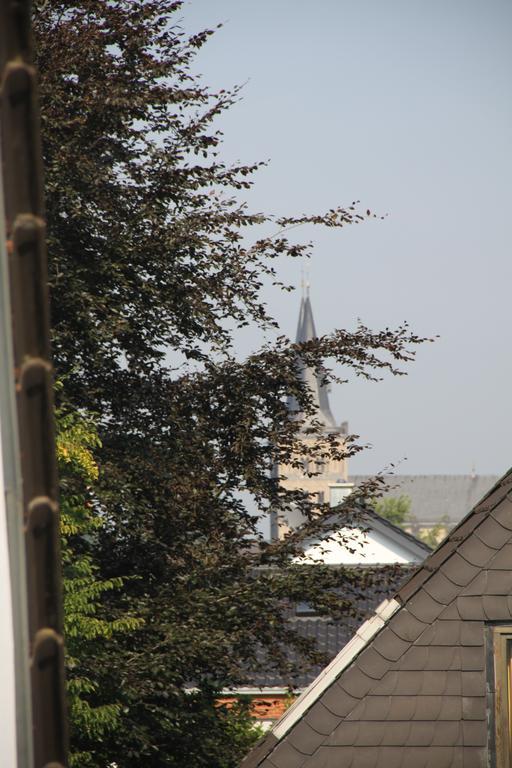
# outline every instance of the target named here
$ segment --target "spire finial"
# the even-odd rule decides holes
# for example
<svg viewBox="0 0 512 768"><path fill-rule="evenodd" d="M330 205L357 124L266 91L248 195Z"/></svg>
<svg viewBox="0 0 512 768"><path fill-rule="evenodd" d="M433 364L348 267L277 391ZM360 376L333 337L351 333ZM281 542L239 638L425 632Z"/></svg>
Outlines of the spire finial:
<svg viewBox="0 0 512 768"><path fill-rule="evenodd" d="M309 274L309 270L305 270L304 267L301 267L301 291L303 299L309 297L310 287Z"/></svg>

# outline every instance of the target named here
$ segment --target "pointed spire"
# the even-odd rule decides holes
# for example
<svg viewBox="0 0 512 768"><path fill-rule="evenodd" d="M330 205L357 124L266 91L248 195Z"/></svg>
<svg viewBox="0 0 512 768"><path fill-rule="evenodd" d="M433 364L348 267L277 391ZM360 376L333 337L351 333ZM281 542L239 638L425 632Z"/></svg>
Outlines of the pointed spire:
<svg viewBox="0 0 512 768"><path fill-rule="evenodd" d="M337 427L336 423L331 411L329 403L327 386L321 384L321 377L310 367L305 366L299 359L299 369L298 374L301 380L307 383L312 392L314 400L318 411L317 418L324 423L326 427L333 429ZM297 329L296 342L301 343L309 341L317 337L309 293L309 283L306 283L307 289L307 295L302 297L301 302ZM297 411L298 407L297 401L293 397L288 399L288 406L290 410ZM304 288L304 280L302 284Z"/></svg>

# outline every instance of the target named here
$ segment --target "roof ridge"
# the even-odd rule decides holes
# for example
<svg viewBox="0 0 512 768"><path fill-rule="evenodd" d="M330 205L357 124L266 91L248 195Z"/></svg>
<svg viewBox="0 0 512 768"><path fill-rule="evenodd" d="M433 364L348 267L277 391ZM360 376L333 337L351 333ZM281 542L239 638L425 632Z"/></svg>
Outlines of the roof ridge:
<svg viewBox="0 0 512 768"><path fill-rule="evenodd" d="M491 513L506 499L512 502L512 469L510 469L492 487L440 544L438 547L404 583L397 592L394 597L381 603L373 616L361 625L354 636L335 658L308 687L277 723L272 730L260 743L244 763L248 767L255 768L278 747L281 741L315 704L320 700L323 693L335 683L344 672L376 639L395 615L400 613L430 578L436 575L442 566L488 518ZM427 592L431 600L438 602L434 596Z"/></svg>

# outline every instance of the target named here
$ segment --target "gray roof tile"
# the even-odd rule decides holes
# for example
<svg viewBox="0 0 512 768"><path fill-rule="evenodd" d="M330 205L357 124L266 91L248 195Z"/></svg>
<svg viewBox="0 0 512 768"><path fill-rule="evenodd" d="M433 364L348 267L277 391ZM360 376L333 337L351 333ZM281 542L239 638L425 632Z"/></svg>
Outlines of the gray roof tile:
<svg viewBox="0 0 512 768"><path fill-rule="evenodd" d="M448 538L396 595L402 606L373 637L355 659L321 695L321 699L299 720L263 763L262 768L367 768L374 766L389 768L484 768L487 764L487 712L484 632L485 622L512 620L512 506L507 494L512 493L512 474L508 474L501 482Z"/></svg>
<svg viewBox="0 0 512 768"><path fill-rule="evenodd" d="M366 674L357 666L353 666L344 673L342 679L340 681L340 685L349 695L360 699L361 698L366 695L371 688L374 680Z"/></svg>
<svg viewBox="0 0 512 768"><path fill-rule="evenodd" d="M512 544L508 543L510 544L505 545L501 550L497 552L490 562L488 566L489 570L504 570L509 571L512 567Z"/></svg>
<svg viewBox="0 0 512 768"><path fill-rule="evenodd" d="M456 596L460 592L460 587L454 583L446 576L442 572L438 571L432 575L429 579L425 581L423 588L430 596L443 605L449 604Z"/></svg>
<svg viewBox="0 0 512 768"><path fill-rule="evenodd" d="M512 532L512 499L506 499L501 503L499 507L492 510L490 514L492 518L496 520L503 526Z"/></svg>
<svg viewBox="0 0 512 768"><path fill-rule="evenodd" d="M307 757L307 756L299 752L290 742L288 737L285 737L280 743L279 741L278 749L274 749L272 756L272 762L275 768L300 768L304 763Z"/></svg>
<svg viewBox="0 0 512 768"><path fill-rule="evenodd" d="M456 601L454 601L443 610L439 617L439 621L450 620L448 621L454 620L458 620L461 618L458 609Z"/></svg>
<svg viewBox="0 0 512 768"><path fill-rule="evenodd" d="M481 524L475 533L476 537L482 541L487 545L495 549L500 549L511 537L511 531L506 528L499 522L489 515Z"/></svg>
<svg viewBox="0 0 512 768"><path fill-rule="evenodd" d="M471 697L464 696L462 699L462 716L464 720L485 720L487 715L487 704L485 696Z"/></svg>
<svg viewBox="0 0 512 768"><path fill-rule="evenodd" d="M353 742L354 746L366 747L373 746L371 747L379 746L382 744L385 733L386 724L382 723L372 723L370 728L367 723L352 723L350 724L354 729L355 738Z"/></svg>
<svg viewBox="0 0 512 768"><path fill-rule="evenodd" d="M352 721L344 720L337 726L327 739L327 743L331 746L350 746L355 744L358 737L361 726L360 721ZM380 744L380 741L376 741L372 743ZM373 728L371 729L365 729L373 732ZM375 738L379 738L376 735Z"/></svg>
<svg viewBox="0 0 512 768"><path fill-rule="evenodd" d="M425 623L429 623L438 617L445 606L432 598L422 587L408 602L408 610L419 620Z"/></svg>
<svg viewBox="0 0 512 768"><path fill-rule="evenodd" d="M486 682L484 670L464 670L461 674L462 692L463 696L480 696L485 688Z"/></svg>
<svg viewBox="0 0 512 768"><path fill-rule="evenodd" d="M507 571L489 570L485 572L486 582L483 594L502 595L512 594L512 571Z"/></svg>
<svg viewBox="0 0 512 768"><path fill-rule="evenodd" d="M462 542L458 548L458 553L468 562L474 566L483 567L496 554L496 550L493 548L488 546L475 535Z"/></svg>
<svg viewBox="0 0 512 768"><path fill-rule="evenodd" d="M388 627L376 636L372 647L382 656L389 661L397 661L410 646L410 643L401 639L398 635L394 633L390 627ZM387 664L383 670L387 670ZM382 678L382 674L378 676Z"/></svg>
<svg viewBox="0 0 512 768"><path fill-rule="evenodd" d="M445 514L452 522L459 522L467 513L498 480L498 476L492 475L391 475L386 478L389 489L385 495L396 497L402 494L411 497L411 511L420 522L429 523L434 523L440 520ZM354 475L349 479L358 485L369 479L367 475Z"/></svg>
<svg viewBox="0 0 512 768"><path fill-rule="evenodd" d="M390 626L395 634L403 640L411 642L415 641L429 625L424 622L420 621L405 608L404 608L393 616L390 622Z"/></svg>
<svg viewBox="0 0 512 768"><path fill-rule="evenodd" d="M455 584L459 586L465 586L471 582L480 571L478 567L470 564L457 553L455 552L440 568L441 572L445 575Z"/></svg>
<svg viewBox="0 0 512 768"><path fill-rule="evenodd" d="M456 600L457 609L461 619L474 621L483 620L485 617L482 604L482 597L479 595L461 595Z"/></svg>
<svg viewBox="0 0 512 768"><path fill-rule="evenodd" d="M380 680L385 673L389 668L389 660L384 657L378 650L372 646L364 650L358 658L356 663L358 668L366 675L374 680Z"/></svg>
<svg viewBox="0 0 512 768"><path fill-rule="evenodd" d="M431 743L437 746L454 746L462 743L462 730L460 721L449 721L445 721L439 722L435 725L433 739Z"/></svg>
<svg viewBox="0 0 512 768"><path fill-rule="evenodd" d="M463 743L466 746L483 746L487 744L487 721L477 721L465 720L462 721Z"/></svg>
<svg viewBox="0 0 512 768"><path fill-rule="evenodd" d="M341 718L346 716L357 704L361 697L356 697L351 695L344 690L338 682L329 687L323 696L321 700L330 713Z"/></svg>
<svg viewBox="0 0 512 768"><path fill-rule="evenodd" d="M311 727L304 718L291 732L288 738L293 747L303 754L311 755L322 743L326 735Z"/></svg>
<svg viewBox="0 0 512 768"><path fill-rule="evenodd" d="M350 707L360 700L355 699L351 699L351 705L346 707L346 711L342 713L338 712L338 716L334 714L319 700L307 713L304 720L316 731L327 736L339 722L339 714L348 714L350 711ZM343 692L343 696L346 700L347 695Z"/></svg>
<svg viewBox="0 0 512 768"><path fill-rule="evenodd" d="M464 768L487 768L488 765L487 754L486 750L481 748L468 747L464 747L463 752L463 764Z"/></svg>
<svg viewBox="0 0 512 768"><path fill-rule="evenodd" d="M511 619L512 600L511 596L501 595L484 595L482 598L483 609L485 617L490 621L507 621Z"/></svg>
<svg viewBox="0 0 512 768"><path fill-rule="evenodd" d="M396 745L405 745L426 747L432 744L436 726L435 722L422 722L409 723L408 734L407 734L399 727L395 735L396 741L395 740Z"/></svg>
<svg viewBox="0 0 512 768"><path fill-rule="evenodd" d="M460 642L462 646L482 646L484 642L483 622L466 621L460 623Z"/></svg>

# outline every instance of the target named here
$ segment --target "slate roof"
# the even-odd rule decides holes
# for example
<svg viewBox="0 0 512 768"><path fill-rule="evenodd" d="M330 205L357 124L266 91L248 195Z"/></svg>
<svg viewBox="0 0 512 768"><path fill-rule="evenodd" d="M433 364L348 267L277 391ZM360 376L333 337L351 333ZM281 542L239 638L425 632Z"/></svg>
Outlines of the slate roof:
<svg viewBox="0 0 512 768"><path fill-rule="evenodd" d="M354 617L348 616L341 621L335 621L320 617L297 616L290 619L294 630L305 637L314 639L318 650L324 654L330 662L348 642L361 622L373 614L377 606L387 597L394 594L398 586L405 578L404 574L397 573L396 577L385 585L376 586L372 589L366 589L363 595L354 598L357 604L358 615ZM322 670L323 666L314 666L299 675L286 678L276 670L268 669L268 664L262 664L261 672L252 674L250 685L259 688L286 688L290 687L304 689L317 677ZM294 651L290 650L287 656L292 663L296 661L297 655ZM411 573L409 568L406 573Z"/></svg>
<svg viewBox="0 0 512 768"><path fill-rule="evenodd" d="M312 368L306 366L299 358L298 365L298 375L301 380L308 385L312 393L313 401L317 407L318 418L329 430L336 431L340 430L331 411L328 396L328 387L321 384L321 380ZM317 338L316 330L309 295L302 298L300 307L296 338L296 343L302 343ZM293 412L299 412L299 405L294 397L289 397L287 405L288 409Z"/></svg>
<svg viewBox="0 0 512 768"><path fill-rule="evenodd" d="M500 478L496 475L389 475L386 479L390 487L389 493L385 494L391 496L408 495L411 499L411 511L420 523L432 524L438 522L443 515L447 516L452 523L459 522L463 517ZM372 477L367 475L354 475L349 479L358 485Z"/></svg>
<svg viewBox="0 0 512 768"><path fill-rule="evenodd" d="M378 609L374 618L364 624L345 649L289 709L264 740L246 757L243 768L368 768L379 766L387 768L485 768L494 745L489 741L487 717L487 685L492 696L493 677L486 674L485 628L490 622L512 622L512 473L511 469L401 587L393 599Z"/></svg>

